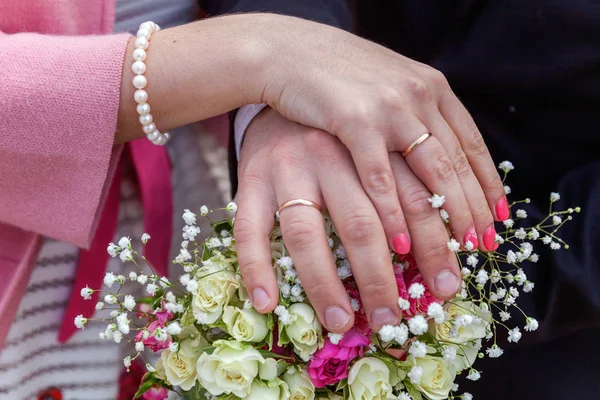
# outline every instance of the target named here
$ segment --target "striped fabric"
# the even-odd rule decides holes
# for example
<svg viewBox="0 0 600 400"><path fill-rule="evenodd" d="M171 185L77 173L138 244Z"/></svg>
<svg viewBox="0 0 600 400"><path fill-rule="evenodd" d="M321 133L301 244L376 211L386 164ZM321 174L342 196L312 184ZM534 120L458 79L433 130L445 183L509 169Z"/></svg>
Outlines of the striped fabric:
<svg viewBox="0 0 600 400"><path fill-rule="evenodd" d="M124 356L132 353L131 344L116 345L112 342L100 340L98 333L104 330L107 322L91 321L84 331L80 331L66 344L58 344L56 339L64 311L72 289L78 249L70 244L47 239L41 251L40 256L0 357L0 400L27 400L36 399L37 394L50 387L61 388L64 400L116 400L118 378L123 368L122 361ZM197 209L204 203L213 208L223 206L229 199L229 183L227 174L226 151L213 137L202 133L200 127L196 125L180 129L168 146L173 162L174 201L177 213L174 217L175 231L173 254L177 253L181 237L179 233L183 225L180 214L184 208ZM126 166L129 177L122 182L122 199L119 216L119 225L115 240L123 236L129 236L138 242L143 230L142 210L138 193L130 165ZM110 261L109 270L127 275L129 271L117 258ZM129 283L126 291L141 290L140 285ZM96 318L106 317L107 311L97 313ZM206 234L211 227L201 225ZM172 275L182 273L174 269Z"/></svg>

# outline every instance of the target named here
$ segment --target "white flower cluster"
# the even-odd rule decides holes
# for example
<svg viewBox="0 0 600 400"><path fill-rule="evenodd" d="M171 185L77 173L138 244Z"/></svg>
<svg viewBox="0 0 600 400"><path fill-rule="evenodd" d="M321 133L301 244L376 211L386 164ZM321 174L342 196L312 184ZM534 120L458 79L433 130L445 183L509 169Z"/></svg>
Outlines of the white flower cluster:
<svg viewBox="0 0 600 400"><path fill-rule="evenodd" d="M287 256L283 256L276 261L276 265L280 268L282 277L281 277L279 285L281 294L284 299L288 299L292 303L300 303L304 301L305 297L304 289L303 289L300 278L298 276L291 257Z"/></svg>

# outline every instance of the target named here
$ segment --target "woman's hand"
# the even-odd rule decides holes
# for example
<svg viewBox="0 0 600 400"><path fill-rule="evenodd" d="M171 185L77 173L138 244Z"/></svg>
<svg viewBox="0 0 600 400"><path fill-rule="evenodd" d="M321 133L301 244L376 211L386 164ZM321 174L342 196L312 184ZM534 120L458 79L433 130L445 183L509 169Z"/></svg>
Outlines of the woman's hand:
<svg viewBox="0 0 600 400"><path fill-rule="evenodd" d="M277 305L279 292L272 264L269 238L273 225L274 215L279 205L289 200L301 198L316 202L328 210L340 235L358 285L367 316L372 327L378 330L382 325L399 323L398 291L383 227L372 203L362 187L349 151L339 140L326 132L289 121L272 109L267 109L254 120L248 129L240 160L238 206L235 224L236 245L241 271L255 308L262 312L272 311ZM285 208L280 214L281 229L286 246L289 250L305 290L325 327L332 332L345 332L353 326L353 312L346 292L339 278L325 233L323 217L315 208L303 206ZM439 213L428 201L429 191L412 172L401 156L392 153L390 160L399 190L395 195L404 207L407 223L415 240L414 252L423 275L429 287L441 298L450 298L460 288L460 273L454 254L447 248L448 234ZM446 286L440 289L438 278L442 273Z"/></svg>
<svg viewBox="0 0 600 400"><path fill-rule="evenodd" d="M411 242L406 215L415 211L407 208L421 202L400 203L397 195L405 190L397 184L411 184L394 178L394 159L426 132L434 134L405 157L406 165L429 191L447 197L443 208L449 213L451 230L459 242L464 245L469 242L485 251L495 248L493 220L507 220L509 213L502 183L481 135L469 114L452 91L441 72L341 30L300 20L266 15L263 23L258 25L267 35L272 57L267 65L266 82L262 100L291 120L329 132L338 137L350 151L364 189L376 208L384 227L389 245L401 254L408 252Z"/></svg>

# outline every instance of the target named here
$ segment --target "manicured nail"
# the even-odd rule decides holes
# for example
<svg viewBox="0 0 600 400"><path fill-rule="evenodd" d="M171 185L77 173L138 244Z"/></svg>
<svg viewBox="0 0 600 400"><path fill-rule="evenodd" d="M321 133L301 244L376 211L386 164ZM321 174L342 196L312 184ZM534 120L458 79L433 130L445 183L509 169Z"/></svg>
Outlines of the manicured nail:
<svg viewBox="0 0 600 400"><path fill-rule="evenodd" d="M338 306L330 306L325 309L324 313L324 317L327 328L334 329L340 329L344 327L348 323L350 319L350 315L342 308Z"/></svg>
<svg viewBox="0 0 600 400"><path fill-rule="evenodd" d="M460 281L457 276L447 269L440 271L435 278L434 282L437 293L443 296L448 296L452 295L457 292L460 286Z"/></svg>
<svg viewBox="0 0 600 400"><path fill-rule="evenodd" d="M483 243L485 248L490 251L495 250L498 248L499 244L495 242L496 232L494 227L492 223L484 232L483 237Z"/></svg>
<svg viewBox="0 0 600 400"><path fill-rule="evenodd" d="M464 237L464 239L463 243L466 245L467 242L471 242L473 246L472 248L473 250L478 248L478 240L476 231L474 227L471 227L467 232Z"/></svg>
<svg viewBox="0 0 600 400"><path fill-rule="evenodd" d="M261 288L255 288L253 292L253 294L252 303L255 309L260 311L265 309L270 303L271 302L271 298L269 296L266 292L266 291Z"/></svg>
<svg viewBox="0 0 600 400"><path fill-rule="evenodd" d="M497 203L495 207L496 215L499 221L504 221L510 218L510 213L506 197L502 197Z"/></svg>
<svg viewBox="0 0 600 400"><path fill-rule="evenodd" d="M400 233L394 237L393 242L394 251L398 254L403 255L408 254L410 250L410 244L411 246L410 238L404 233Z"/></svg>
<svg viewBox="0 0 600 400"><path fill-rule="evenodd" d="M391 309L386 307L382 307L374 310L371 313L371 324L374 329L378 330L382 327L386 325L391 325L395 326L400 322L397 316Z"/></svg>

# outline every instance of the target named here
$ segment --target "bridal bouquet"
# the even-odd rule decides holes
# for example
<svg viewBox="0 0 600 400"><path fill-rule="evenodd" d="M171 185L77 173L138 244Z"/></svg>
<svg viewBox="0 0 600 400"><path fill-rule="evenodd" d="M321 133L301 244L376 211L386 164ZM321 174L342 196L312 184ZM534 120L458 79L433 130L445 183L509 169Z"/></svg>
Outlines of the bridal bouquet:
<svg viewBox="0 0 600 400"><path fill-rule="evenodd" d="M559 194L551 193L549 215L535 226L519 226L519 220L528 217L518 206L529 199L511 203L513 218L503 222L505 229L497 235L498 250L487 253L472 248L462 249L454 239L449 239L448 248L455 252L462 268L462 289L453 300L442 302L432 295L419 272L414 257L391 254L399 294L398 303L403 312L402 322L396 326L385 326L378 333L370 330L352 272L354 266L350 265L336 230L328 216L324 215L331 251L355 312L356 325L344 335L329 333L323 329L304 291L277 224L271 235L272 262L278 276L280 291L279 305L272 314L262 315L252 308L237 263L235 239L232 235L234 218L212 223L213 234L201 244L194 240L201 230L196 226L197 215L187 209L183 215L185 225L180 253L173 262L182 266L183 272L176 283L148 271L144 257L132 249L130 238L124 238L108 247L109 254L139 267L139 271L130 273L128 277L107 273L104 282L113 292L108 291L96 309L111 308L111 318L101 337L119 343L125 338L134 344L135 352L123 360L128 368L134 359L144 360L148 369L135 398L164 399L172 390L187 398L272 400L335 399L415 399L472 399L469 393L459 393L455 378L460 374L471 380L479 380L478 358L503 356L497 339L503 336L516 344L524 332L537 330L538 322L521 311L517 304L519 296L535 289L520 264L539 261L533 243L540 242L554 250L569 247L555 234L577 209L553 210ZM143 285L148 296L137 299L120 289L127 279ZM431 202L447 223L448 215L443 209L443 196L433 195ZM512 314L521 315L522 327L510 323ZM74 324L83 329L88 320L78 315ZM512 169L512 163L504 162L499 165L505 174ZM209 210L203 206L198 215L210 219ZM94 291L86 287L80 293L88 299ZM237 207L231 202L226 209L234 213ZM149 241L146 234L140 239L144 245ZM136 327L136 320L144 322Z"/></svg>

